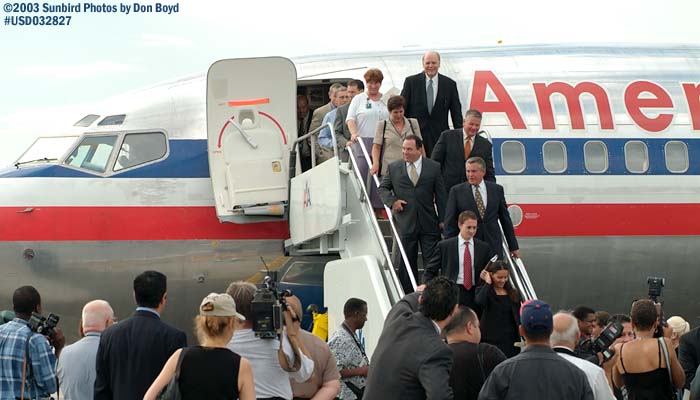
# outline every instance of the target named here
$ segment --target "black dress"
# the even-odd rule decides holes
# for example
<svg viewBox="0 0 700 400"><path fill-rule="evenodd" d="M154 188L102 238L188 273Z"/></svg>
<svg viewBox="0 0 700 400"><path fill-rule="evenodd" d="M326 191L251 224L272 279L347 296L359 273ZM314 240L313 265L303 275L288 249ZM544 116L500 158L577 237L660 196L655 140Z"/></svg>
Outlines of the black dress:
<svg viewBox="0 0 700 400"><path fill-rule="evenodd" d="M520 349L513 344L520 340L518 328L520 323L519 318L519 311L520 303L512 301L508 295L497 295L491 284L485 284L477 288L475 300L477 304L481 305L483 310L480 322L481 324L482 342L488 343L497 347L509 358L519 354Z"/></svg>
<svg viewBox="0 0 700 400"><path fill-rule="evenodd" d="M620 349L620 360L622 368L625 373L622 376L624 387L623 391L627 391L627 400L676 400L675 393L670 381L667 368L661 368L661 351L660 344L656 341L659 346L659 368L651 371L640 373L630 373L625 370L622 354L623 343Z"/></svg>
<svg viewBox="0 0 700 400"><path fill-rule="evenodd" d="M207 399L234 400L239 398L238 385L238 379L241 357L227 348L216 348L196 346L187 349L183 357L180 368L179 385L182 396L182 400Z"/></svg>

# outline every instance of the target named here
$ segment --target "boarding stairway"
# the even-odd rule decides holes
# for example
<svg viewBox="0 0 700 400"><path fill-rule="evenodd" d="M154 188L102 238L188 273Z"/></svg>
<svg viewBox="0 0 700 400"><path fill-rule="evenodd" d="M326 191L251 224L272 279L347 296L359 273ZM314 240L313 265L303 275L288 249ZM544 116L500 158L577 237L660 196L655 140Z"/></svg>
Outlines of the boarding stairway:
<svg viewBox="0 0 700 400"><path fill-rule="evenodd" d="M329 310L329 334L342 320L342 310L345 300L353 296L367 301L369 312L368 321L363 331L368 352L372 351L381 331L385 317L389 310L404 294L398 278L396 260L402 259L405 265L409 264L389 208L384 205L388 220L376 220L367 188L380 183L376 175L363 176L360 171L358 158L370 159L368 151L361 140L358 146L348 147L349 161L341 163L336 144L336 135L331 124L327 124L297 139L291 150L288 218L291 236L285 243L285 248L291 255L338 254L341 259L327 263L324 274L325 303ZM314 149L316 134L326 127L331 130L334 147L334 157L318 165L313 150L311 155L313 168L301 174L296 174L296 151L302 141L309 139ZM537 297L521 259L512 258L504 236L504 253L510 268L512 282L526 300ZM408 273L414 289L420 283L408 267Z"/></svg>

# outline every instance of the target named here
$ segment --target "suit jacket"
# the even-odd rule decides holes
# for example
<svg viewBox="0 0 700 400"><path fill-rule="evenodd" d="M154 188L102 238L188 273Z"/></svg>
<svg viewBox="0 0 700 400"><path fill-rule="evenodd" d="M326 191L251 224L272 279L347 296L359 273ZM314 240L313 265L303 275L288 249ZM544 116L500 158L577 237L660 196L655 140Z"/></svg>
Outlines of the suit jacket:
<svg viewBox="0 0 700 400"><path fill-rule="evenodd" d="M372 357L363 400L396 400L453 399L452 390L449 384L449 375L452 364L452 352L442 340L433 322L421 313L416 311L418 307L418 293L411 293L393 306L388 315L381 335Z"/></svg>
<svg viewBox="0 0 700 400"><path fill-rule="evenodd" d="M455 129L443 132L435 146L431 156L432 159L439 162L441 166L444 180L448 191L455 185L467 181L466 176L463 133L463 129ZM473 146L470 153L470 157L478 156L485 160L486 168L486 174L484 179L488 181L496 182L495 175L492 152L492 144L486 139L477 134L474 139Z"/></svg>
<svg viewBox="0 0 700 400"><path fill-rule="evenodd" d="M439 137L440 133L448 129L448 111L450 112L454 128L462 128L463 119L457 86L453 79L438 73L438 89L432 112L428 113L426 87L426 74L423 72L406 78L403 87L401 94L406 99L405 116L418 119L423 139L426 145L426 153L428 157Z"/></svg>
<svg viewBox="0 0 700 400"><path fill-rule="evenodd" d="M407 202L403 207L403 211L393 214L399 233L403 236L408 236L419 233L440 233L439 224L444 213L446 194L438 162L422 157L422 169L416 187L410 180L405 162L401 159L390 164L382 180L378 192L383 203L390 207L395 201L400 199ZM436 214L433 198L437 206L438 214Z"/></svg>
<svg viewBox="0 0 700 400"><path fill-rule="evenodd" d="M697 369L700 364L700 327L697 327L680 337L679 342L679 348L678 357L686 376L685 388L690 390L690 385L696 374Z"/></svg>
<svg viewBox="0 0 700 400"><path fill-rule="evenodd" d="M341 146L341 140L343 148L347 142L351 137L351 134L347 125L346 120L350 103L348 103L337 108L335 121L334 122L334 129L339 146ZM343 136L345 140L343 142Z"/></svg>
<svg viewBox="0 0 700 400"><path fill-rule="evenodd" d="M501 232L498 224L500 220L510 251L519 249L512 222L506 204L503 187L493 182L484 181L486 185L487 199L485 214L483 219L479 214L471 185L467 182L456 185L450 189L446 208L444 225L446 237L452 237L458 234L457 220L460 213L466 210L472 210L477 216L477 231L475 237L489 243L493 252L502 256L502 243Z"/></svg>
<svg viewBox="0 0 700 400"><path fill-rule="evenodd" d="M459 262L459 235L439 242L438 246L425 270L423 277L425 283L427 283L437 276L444 276L450 280L456 282L459 272L462 267ZM479 275L486 266L494 254L490 249L489 244L474 237L474 256L472 273L475 279L475 288L484 284Z"/></svg>
<svg viewBox="0 0 700 400"><path fill-rule="evenodd" d="M326 114L332 110L332 106L330 102L320 107L319 107L313 111L312 120L310 124L309 131L313 130L320 127L324 118ZM316 133L316 138L318 135Z"/></svg>
<svg viewBox="0 0 700 400"><path fill-rule="evenodd" d="M94 400L107 399L142 399L145 393L156 378L171 355L178 349L187 346L185 333L161 321L158 316L148 311L138 310L131 317L106 329L101 336L96 359L96 375Z"/></svg>

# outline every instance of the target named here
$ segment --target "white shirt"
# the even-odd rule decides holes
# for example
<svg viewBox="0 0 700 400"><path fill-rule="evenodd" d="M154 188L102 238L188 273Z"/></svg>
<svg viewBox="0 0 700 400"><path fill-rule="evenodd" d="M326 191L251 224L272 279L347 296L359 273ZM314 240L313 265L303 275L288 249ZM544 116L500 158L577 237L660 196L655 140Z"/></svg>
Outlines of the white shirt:
<svg viewBox="0 0 700 400"><path fill-rule="evenodd" d="M478 189L481 195L483 201L484 207L485 209L487 206L487 198L486 185L483 179L482 179L481 183L478 185ZM472 190L475 201L476 200L476 196L474 192L475 188L474 185L469 185Z"/></svg>
<svg viewBox="0 0 700 400"><path fill-rule="evenodd" d="M302 353L301 368L295 372L286 372L280 367L277 354L280 344L278 339L263 339L256 337L252 329L242 329L236 331L226 347L250 361L253 372L256 398L279 397L286 399L293 399L292 389L289 378L301 383L310 378L313 372L314 362ZM284 353L291 362L294 358L293 351L286 335L286 330L282 337Z"/></svg>
<svg viewBox="0 0 700 400"><path fill-rule="evenodd" d="M575 365L584 372L591 387L595 400L613 400L615 399L608 383L603 369L588 361L565 353L556 353L563 358Z"/></svg>
<svg viewBox="0 0 700 400"><path fill-rule="evenodd" d="M420 177L422 169L422 156L419 156L418 160L412 163L415 165L415 166L418 177ZM410 167L411 163L406 161L405 166L406 164L407 174L408 172L410 177Z"/></svg>
<svg viewBox="0 0 700 400"><path fill-rule="evenodd" d="M474 260L474 243L472 238L467 243L461 235L458 235L459 263L458 275L456 281L457 284L462 285L464 284L464 254L465 246L468 245L471 257L472 263L472 285L475 285L475 281L473 264Z"/></svg>
<svg viewBox="0 0 700 400"><path fill-rule="evenodd" d="M376 130L377 124L381 121L389 118L389 113L387 107L381 99L376 101L369 99L367 93L360 93L353 98L348 109L348 114L345 121L354 120L357 126L357 132L359 137L368 138L374 138Z"/></svg>
<svg viewBox="0 0 700 400"><path fill-rule="evenodd" d="M425 76L425 81L426 93L427 93L428 86L429 84L431 78L433 82L433 105L435 105L435 101L437 96L438 90L438 78L439 74L437 72L434 77L430 78L426 73Z"/></svg>

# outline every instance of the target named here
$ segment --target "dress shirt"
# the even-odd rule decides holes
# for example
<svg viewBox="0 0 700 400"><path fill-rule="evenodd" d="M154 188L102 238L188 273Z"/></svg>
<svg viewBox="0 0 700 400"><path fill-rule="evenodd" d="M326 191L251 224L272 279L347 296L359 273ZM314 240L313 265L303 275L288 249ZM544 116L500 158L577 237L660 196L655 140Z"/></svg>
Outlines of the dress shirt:
<svg viewBox="0 0 700 400"><path fill-rule="evenodd" d="M160 318L160 315L155 309L147 307L138 307L137 306L136 311L146 311L150 312L154 314Z"/></svg>
<svg viewBox="0 0 700 400"><path fill-rule="evenodd" d="M421 174L422 168L422 156L419 156L418 160L412 163L415 165L417 175L418 175L419 179ZM407 172L410 172L410 162L406 162L405 164Z"/></svg>
<svg viewBox="0 0 700 400"><path fill-rule="evenodd" d="M435 106L435 101L437 97L438 89L438 78L439 74L437 72L434 77L430 78L426 73L425 76L425 82L426 92L427 94L427 90L430 80L431 78L433 82L433 106Z"/></svg>
<svg viewBox="0 0 700 400"><path fill-rule="evenodd" d="M561 346L554 346L553 350L558 353L561 357L574 364L585 373L592 390L595 400L614 400L615 398L611 390L603 369L592 363L581 358L576 357L574 352L569 349L569 348Z"/></svg>
<svg viewBox="0 0 700 400"><path fill-rule="evenodd" d="M472 288L475 284L475 278L474 276L475 272L473 267L474 253L474 243L472 238L467 243L461 235L458 235L459 241L458 247L459 251L459 264L458 275L456 281L457 284L462 285L464 284L464 250L466 245L468 244L469 250L471 256L472 264Z"/></svg>
<svg viewBox="0 0 700 400"><path fill-rule="evenodd" d="M78 341L64 348L58 361L57 368L57 374L63 399L68 400L94 399L94 385L96 377L96 355L100 340L101 332L90 331L86 333L84 337Z"/></svg>
<svg viewBox="0 0 700 400"><path fill-rule="evenodd" d="M484 207L485 209L487 206L487 198L486 185L484 180L482 178L482 180L478 186L478 189L481 195L483 201ZM474 190L475 190L474 185L470 185L470 189L472 190L472 194L474 195L474 199L476 200L476 195L475 197Z"/></svg>
<svg viewBox="0 0 700 400"><path fill-rule="evenodd" d="M332 150L332 137L330 129L326 125L330 122L333 126L337 112L337 108L333 108L330 112L325 115L322 122L323 127L319 134L318 139L318 144L323 148ZM335 133L338 134L338 132Z"/></svg>

